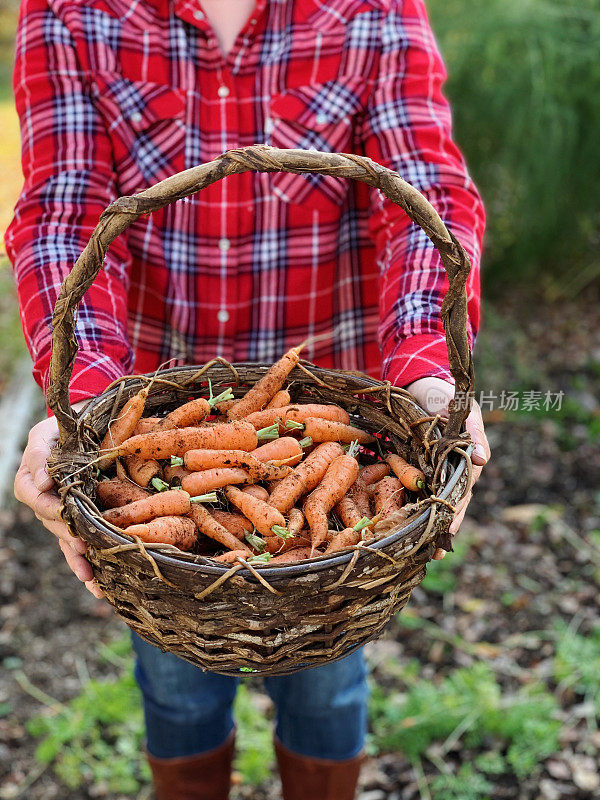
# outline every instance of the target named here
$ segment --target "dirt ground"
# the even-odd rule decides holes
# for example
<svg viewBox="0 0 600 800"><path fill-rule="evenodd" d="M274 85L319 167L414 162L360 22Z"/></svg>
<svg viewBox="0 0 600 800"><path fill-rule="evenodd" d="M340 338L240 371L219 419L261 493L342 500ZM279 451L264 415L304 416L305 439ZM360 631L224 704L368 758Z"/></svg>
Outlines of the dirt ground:
<svg viewBox="0 0 600 800"><path fill-rule="evenodd" d="M368 647L375 678L384 686L394 686L393 662L401 666L415 657L420 662L422 678L431 678L481 659L492 666L504 693L542 676L560 699L561 749L522 782L505 776L495 781L490 797L552 800L600 797L598 782L600 736L588 702L576 690L554 686L549 676L554 644L545 632L561 619L585 635L598 622L600 559L600 334L597 297L590 295L564 308L531 298L518 302L505 300L489 310L477 357L479 390L500 393L502 389L565 392L560 413L508 413L497 407L486 411L487 429L493 453L472 501L469 517L461 533L470 544L465 558L455 571L456 587L445 593L416 590L407 610L408 616L431 624L410 628L395 619L381 640ZM4 666L0 679L0 779L0 798L83 800L97 795L85 790L68 791L49 768L41 768L34 759L35 740L25 732L25 722L52 698L60 703L74 696L89 677L110 676L113 667L96 659L96 642L108 642L123 634L123 626L106 605L82 590L67 568L54 541L26 509L15 506L3 510L0 525L0 660ZM398 751L370 760L363 778L363 800L428 798L412 764ZM262 799L278 796L274 781L258 789L237 788L238 797ZM443 753L448 764L471 762L477 751L460 745ZM423 772L434 774L436 765L424 759Z"/></svg>

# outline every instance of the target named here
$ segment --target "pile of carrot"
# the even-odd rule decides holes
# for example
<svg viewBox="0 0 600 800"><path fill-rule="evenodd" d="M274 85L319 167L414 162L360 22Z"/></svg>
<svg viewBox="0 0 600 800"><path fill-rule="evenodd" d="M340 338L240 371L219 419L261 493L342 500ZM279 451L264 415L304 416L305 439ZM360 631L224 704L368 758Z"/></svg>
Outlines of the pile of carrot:
<svg viewBox="0 0 600 800"><path fill-rule="evenodd" d="M337 552L374 538L373 527L382 519L401 511L410 495L425 489L425 474L394 453L378 459L369 448L377 439L355 425L345 410L335 404L293 403L285 382L298 361L300 348L292 348L243 396L235 400L230 388L214 397L192 399L164 416L144 416L148 386L131 398L111 422L99 448L97 463L101 477L97 487L97 500L104 519L126 533L147 543L165 543L228 563L287 563Z"/></svg>

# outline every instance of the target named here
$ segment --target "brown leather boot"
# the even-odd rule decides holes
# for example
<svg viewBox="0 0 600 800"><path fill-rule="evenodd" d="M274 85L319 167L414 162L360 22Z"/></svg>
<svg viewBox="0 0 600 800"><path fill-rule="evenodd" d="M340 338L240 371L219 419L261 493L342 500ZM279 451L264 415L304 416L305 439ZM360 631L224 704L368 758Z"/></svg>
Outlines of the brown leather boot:
<svg viewBox="0 0 600 800"><path fill-rule="evenodd" d="M282 784L283 800L354 800L361 765L364 759L362 755L348 760L340 761L312 758L297 754L284 747L281 742L275 739L275 748Z"/></svg>
<svg viewBox="0 0 600 800"><path fill-rule="evenodd" d="M231 768L233 757L235 736L233 731L222 745L212 750L192 756L162 759L148 754L148 761L152 772L157 800L228 800L230 788Z"/></svg>

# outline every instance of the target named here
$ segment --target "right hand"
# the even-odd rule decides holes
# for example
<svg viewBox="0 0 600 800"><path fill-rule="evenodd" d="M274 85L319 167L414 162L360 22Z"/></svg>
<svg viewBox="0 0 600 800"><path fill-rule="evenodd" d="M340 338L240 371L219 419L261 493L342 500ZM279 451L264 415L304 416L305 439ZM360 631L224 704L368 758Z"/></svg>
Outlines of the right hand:
<svg viewBox="0 0 600 800"><path fill-rule="evenodd" d="M14 492L16 499L30 507L44 526L58 538L60 547L71 570L95 597L102 598L102 592L94 579L90 563L83 557L86 548L84 542L79 538L72 535L60 515L61 499L56 491L54 482L47 473L46 463L52 449L58 441L58 429L56 419L51 417L35 425L30 431L27 445L14 484Z"/></svg>

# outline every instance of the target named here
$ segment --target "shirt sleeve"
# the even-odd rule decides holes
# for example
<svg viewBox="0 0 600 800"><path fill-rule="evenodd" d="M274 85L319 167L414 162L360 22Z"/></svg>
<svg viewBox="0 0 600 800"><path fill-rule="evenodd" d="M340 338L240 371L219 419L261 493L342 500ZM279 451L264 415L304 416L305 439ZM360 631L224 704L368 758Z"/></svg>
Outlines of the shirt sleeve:
<svg viewBox="0 0 600 800"><path fill-rule="evenodd" d="M14 270L25 337L34 362L33 375L43 389L47 390L51 348L51 321L54 304L63 280L85 246L103 210L116 196L116 182L109 136L86 88L75 45L67 26L53 12L46 0L26 0L22 4L17 37L14 79L15 98L21 126L24 185L6 236L7 251ZM77 317L78 354L70 387L71 402L97 395L114 379L131 371L133 358L127 335L127 300L129 255L122 236L111 247L103 269L81 303Z"/></svg>
<svg viewBox="0 0 600 800"><path fill-rule="evenodd" d="M472 266L467 288L468 293L469 337L472 347L479 323L479 269L485 217L481 199L467 171L464 160L452 139L450 106L441 92L446 73L429 24L423 0L390 0L390 11L383 17L380 68L368 105L363 134L363 146L366 155L397 172L427 198L469 254ZM395 385L404 386L419 378L434 376L453 382L450 374L441 313L441 305L448 283L439 255L420 227L412 223L402 210L376 190L372 190L370 229L376 245L380 274L380 315L379 334L383 358L383 375Z"/></svg>

